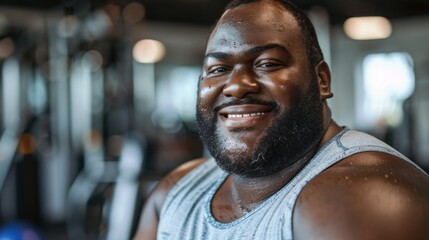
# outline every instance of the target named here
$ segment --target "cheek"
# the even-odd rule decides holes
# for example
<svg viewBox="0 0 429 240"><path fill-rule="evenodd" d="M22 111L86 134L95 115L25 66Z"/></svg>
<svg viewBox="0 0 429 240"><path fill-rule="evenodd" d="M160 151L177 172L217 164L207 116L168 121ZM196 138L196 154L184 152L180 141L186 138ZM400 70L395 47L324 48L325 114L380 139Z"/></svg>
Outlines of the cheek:
<svg viewBox="0 0 429 240"><path fill-rule="evenodd" d="M207 111L212 109L219 95L222 91L222 89L219 83L215 83L208 81L204 81L206 82L200 82L199 86L198 95L199 105L198 107L203 111Z"/></svg>
<svg viewBox="0 0 429 240"><path fill-rule="evenodd" d="M304 94L303 88L303 84L301 84L293 82L289 82L281 85L280 84L278 88L279 90L280 88L279 93L285 102L286 101L291 105L298 103L302 98Z"/></svg>
<svg viewBox="0 0 429 240"><path fill-rule="evenodd" d="M205 99L209 98L209 96L213 95L214 89L209 86L202 86L200 85L199 91L199 95L200 99Z"/></svg>
<svg viewBox="0 0 429 240"><path fill-rule="evenodd" d="M284 109L288 109L295 104L297 104L301 100L305 87L303 83L302 85L303 79L298 79L295 77L289 75L291 74L281 74L284 76L278 76L274 78L270 78L269 80L264 80L264 84L266 89L270 94L274 100L278 103L280 107Z"/></svg>

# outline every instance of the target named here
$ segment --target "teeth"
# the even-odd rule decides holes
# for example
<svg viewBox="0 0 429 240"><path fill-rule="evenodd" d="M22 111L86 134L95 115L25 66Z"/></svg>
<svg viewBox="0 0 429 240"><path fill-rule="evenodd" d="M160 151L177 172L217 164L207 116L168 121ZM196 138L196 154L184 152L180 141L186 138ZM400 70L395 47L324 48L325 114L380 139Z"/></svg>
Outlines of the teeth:
<svg viewBox="0 0 429 240"><path fill-rule="evenodd" d="M227 114L227 118L238 118L247 117L260 116L266 114L262 112L256 112L258 113L242 114Z"/></svg>

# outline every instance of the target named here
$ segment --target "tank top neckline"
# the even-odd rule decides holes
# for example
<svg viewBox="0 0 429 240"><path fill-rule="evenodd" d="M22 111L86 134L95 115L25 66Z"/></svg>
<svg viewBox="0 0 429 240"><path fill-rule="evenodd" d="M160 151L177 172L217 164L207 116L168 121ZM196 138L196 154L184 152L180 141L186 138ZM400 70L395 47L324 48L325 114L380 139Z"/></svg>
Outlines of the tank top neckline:
<svg viewBox="0 0 429 240"><path fill-rule="evenodd" d="M288 187L299 178L304 169L306 169L318 156L329 145L333 142L340 138L345 132L349 131L349 127L343 127L343 129L333 137L329 140L321 147L307 164L286 184L275 193L264 200L256 207L242 216L230 222L225 223L217 220L213 215L211 209L211 204L213 200L214 196L229 175L229 174L222 170L219 175L218 179L213 185L209 191L206 199L204 204L205 208L206 217L209 223L213 226L220 229L224 229L232 227L246 220L250 217L258 212L263 208L273 201L275 201L285 191L291 187Z"/></svg>

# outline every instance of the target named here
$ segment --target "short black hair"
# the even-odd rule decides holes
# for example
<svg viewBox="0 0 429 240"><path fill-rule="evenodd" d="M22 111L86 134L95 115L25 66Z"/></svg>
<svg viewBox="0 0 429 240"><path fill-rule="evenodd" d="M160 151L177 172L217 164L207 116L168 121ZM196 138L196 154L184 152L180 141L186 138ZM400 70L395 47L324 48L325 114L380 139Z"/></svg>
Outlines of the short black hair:
<svg viewBox="0 0 429 240"><path fill-rule="evenodd" d="M304 44L306 49L306 53L311 67L315 67L318 63L324 59L322 51L319 44L316 32L312 23L306 14L298 7L294 4L289 1L285 0L272 0L272 1L280 3L287 11L291 13L296 20L300 28L303 35ZM226 6L225 11L235 8L241 5L246 4L259 2L263 0L233 0Z"/></svg>

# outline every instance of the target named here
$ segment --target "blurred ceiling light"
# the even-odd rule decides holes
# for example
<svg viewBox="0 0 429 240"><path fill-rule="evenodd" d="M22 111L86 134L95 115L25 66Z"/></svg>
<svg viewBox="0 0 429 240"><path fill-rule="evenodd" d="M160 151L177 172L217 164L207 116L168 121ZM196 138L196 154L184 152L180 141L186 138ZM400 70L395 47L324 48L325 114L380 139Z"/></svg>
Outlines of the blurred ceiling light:
<svg viewBox="0 0 429 240"><path fill-rule="evenodd" d="M14 51L15 47L15 45L11 38L8 37L1 40L0 41L0 59L5 59L11 55Z"/></svg>
<svg viewBox="0 0 429 240"><path fill-rule="evenodd" d="M94 72L100 69L103 63L103 58L100 52L99 52L95 50L90 50L84 54L82 60L84 64L88 64L89 65L92 72Z"/></svg>
<svg viewBox="0 0 429 240"><path fill-rule="evenodd" d="M134 45L133 50L133 56L136 61L142 63L155 63L161 61L165 55L165 48L164 44L159 41L150 39L144 39L139 41Z"/></svg>
<svg viewBox="0 0 429 240"><path fill-rule="evenodd" d="M79 28L79 19L74 15L69 15L64 17L59 21L57 31L58 35L65 38L73 36L78 32Z"/></svg>
<svg viewBox="0 0 429 240"><path fill-rule="evenodd" d="M347 19L344 24L344 30L347 36L352 39L359 40L367 40L382 39L387 38L391 35L392 31L392 26L390 22L387 18L376 16L369 16L367 17L355 17Z"/></svg>
<svg viewBox="0 0 429 240"><path fill-rule="evenodd" d="M116 23L117 22L120 20L120 7L118 5L112 4L107 4L104 8L104 10L109 17L111 18L112 22Z"/></svg>
<svg viewBox="0 0 429 240"><path fill-rule="evenodd" d="M143 5L137 2L133 2L125 6L122 12L125 21L126 21L130 23L136 23L143 19L143 18L145 14L145 10Z"/></svg>

